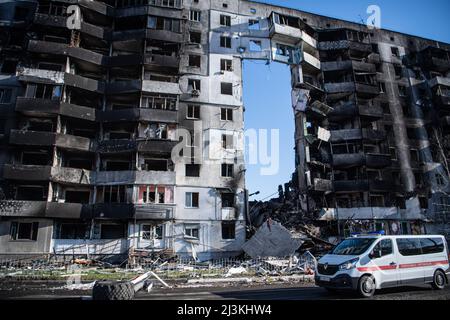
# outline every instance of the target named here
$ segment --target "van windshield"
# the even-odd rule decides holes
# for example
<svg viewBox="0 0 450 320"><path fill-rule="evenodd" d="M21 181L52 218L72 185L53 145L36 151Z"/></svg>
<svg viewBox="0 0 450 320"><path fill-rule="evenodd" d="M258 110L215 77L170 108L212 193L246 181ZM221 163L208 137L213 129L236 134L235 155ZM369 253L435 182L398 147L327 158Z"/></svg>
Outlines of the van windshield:
<svg viewBox="0 0 450 320"><path fill-rule="evenodd" d="M356 238L352 239L347 239L340 243L330 254L335 255L360 255L366 251L373 243L376 239L372 238Z"/></svg>

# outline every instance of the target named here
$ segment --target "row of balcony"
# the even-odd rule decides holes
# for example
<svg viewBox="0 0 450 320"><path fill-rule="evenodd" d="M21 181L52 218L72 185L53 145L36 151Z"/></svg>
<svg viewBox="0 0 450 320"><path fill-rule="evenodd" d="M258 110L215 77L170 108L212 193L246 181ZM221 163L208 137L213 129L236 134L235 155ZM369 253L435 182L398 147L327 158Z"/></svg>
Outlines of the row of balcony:
<svg viewBox="0 0 450 320"><path fill-rule="evenodd" d="M36 78L43 79L45 83L54 84L65 84L65 85L101 94L121 94L137 92L144 92L176 95L180 95L182 93L178 82L170 82L150 80L141 80L137 79L133 80L116 81L110 82L88 78L83 76L70 73L52 71L50 76L47 70L24 68L17 71L18 80L26 82L34 81Z"/></svg>
<svg viewBox="0 0 450 320"><path fill-rule="evenodd" d="M178 142L170 140L149 139L137 140L105 140L98 142L88 138L65 134L49 132L32 131L10 130L10 144L14 145L31 146L55 146L64 149L69 150L89 152L110 153L133 152L143 152L160 155L165 155L170 154L172 150Z"/></svg>
<svg viewBox="0 0 450 320"><path fill-rule="evenodd" d="M65 203L38 201L8 200L2 200L0 203L0 216L23 217L33 217L71 219L121 219L126 220L131 219L154 220L170 220L174 218L175 214L175 206L168 204L149 204L115 203L84 204L76 203Z"/></svg>
<svg viewBox="0 0 450 320"><path fill-rule="evenodd" d="M176 110L170 110L147 108L134 108L118 110L108 110L104 111L59 101L57 100L17 97L16 106L15 110L26 115L35 116L43 116L60 115L89 121L108 122L135 121L148 121L170 123L178 123L178 116Z"/></svg>
<svg viewBox="0 0 450 320"><path fill-rule="evenodd" d="M380 94L380 91L378 85L372 84L353 82L339 82L335 83L324 83L325 91L329 94L334 94L351 93L355 92L368 97L374 97Z"/></svg>
<svg viewBox="0 0 450 320"><path fill-rule="evenodd" d="M10 164L4 164L4 179L14 180L31 181L49 181L66 184L81 185L109 185L112 181L116 184L145 184L151 181L164 185L171 185L175 184L175 172L167 171L91 171L83 169L34 165Z"/></svg>
<svg viewBox="0 0 450 320"><path fill-rule="evenodd" d="M333 121L339 121L347 119L352 119L358 115L365 120L374 121L378 120L383 118L383 111L381 107L376 105L360 104L356 105L353 101L343 103L333 106L333 110L328 114L328 118Z"/></svg>
<svg viewBox="0 0 450 320"><path fill-rule="evenodd" d="M315 178L311 187L312 190L318 192L333 192L337 193L360 192L376 192L385 193L402 192L402 188L400 185L396 185L393 181L381 180L348 180L334 181L319 178Z"/></svg>
<svg viewBox="0 0 450 320"><path fill-rule="evenodd" d="M356 141L360 140L372 142L378 142L386 140L386 133L383 131L371 129L363 128L358 128L354 129L331 130L331 135L330 142L335 143L343 142L348 141Z"/></svg>
<svg viewBox="0 0 450 320"><path fill-rule="evenodd" d="M106 56L96 52L80 47L72 47L67 44L36 40L30 40L28 43L28 51L36 53L62 55L66 55L73 58L89 62L101 66L112 67L131 66L141 64L149 66L154 65L163 68L170 68L178 70L180 59L175 56L169 56L152 53L115 56Z"/></svg>

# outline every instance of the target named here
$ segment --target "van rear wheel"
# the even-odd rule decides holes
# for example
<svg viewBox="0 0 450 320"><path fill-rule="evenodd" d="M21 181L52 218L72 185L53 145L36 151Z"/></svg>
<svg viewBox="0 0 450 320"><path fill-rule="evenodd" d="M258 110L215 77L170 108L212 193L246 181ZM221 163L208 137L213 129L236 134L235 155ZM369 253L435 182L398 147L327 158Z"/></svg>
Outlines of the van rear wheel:
<svg viewBox="0 0 450 320"><path fill-rule="evenodd" d="M433 281L431 284L434 289L439 290L443 290L445 287L446 281L446 277L445 273L441 270L437 270L434 275L433 277Z"/></svg>
<svg viewBox="0 0 450 320"><path fill-rule="evenodd" d="M368 298L373 297L374 294L376 289L374 277L367 275L361 277L358 283L358 286L357 291L360 296L364 298Z"/></svg>

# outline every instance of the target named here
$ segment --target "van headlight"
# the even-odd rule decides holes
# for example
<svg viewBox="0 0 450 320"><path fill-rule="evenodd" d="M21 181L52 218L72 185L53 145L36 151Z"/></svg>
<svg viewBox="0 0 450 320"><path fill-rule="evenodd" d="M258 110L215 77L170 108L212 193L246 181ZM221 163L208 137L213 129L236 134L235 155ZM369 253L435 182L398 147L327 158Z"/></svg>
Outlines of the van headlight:
<svg viewBox="0 0 450 320"><path fill-rule="evenodd" d="M356 258L339 265L339 270L350 270L355 268L357 263L359 260L359 258Z"/></svg>

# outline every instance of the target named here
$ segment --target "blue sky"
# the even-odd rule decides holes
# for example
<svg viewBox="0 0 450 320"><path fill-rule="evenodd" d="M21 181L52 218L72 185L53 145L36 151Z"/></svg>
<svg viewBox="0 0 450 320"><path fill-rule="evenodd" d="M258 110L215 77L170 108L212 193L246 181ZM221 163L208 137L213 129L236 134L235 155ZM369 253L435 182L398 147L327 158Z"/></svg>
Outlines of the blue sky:
<svg viewBox="0 0 450 320"><path fill-rule="evenodd" d="M277 192L278 185L289 181L295 165L294 156L294 123L290 97L290 75L288 66L276 63L268 65L259 61L244 61L244 102L246 110L245 115L245 127L257 129L280 129L280 169L278 174L273 176L260 176L260 166L247 164L246 183L250 193L261 191L260 195L250 198L260 200ZM427 1L419 0L369 0L284 0L267 0L262 2L289 7L318 14L342 19L357 22L367 18L366 10L368 6L374 4L379 6L381 10L381 28L392 30L450 43L450 24L449 20L450 6L450 0L431 0Z"/></svg>

